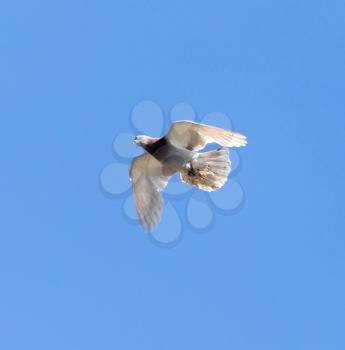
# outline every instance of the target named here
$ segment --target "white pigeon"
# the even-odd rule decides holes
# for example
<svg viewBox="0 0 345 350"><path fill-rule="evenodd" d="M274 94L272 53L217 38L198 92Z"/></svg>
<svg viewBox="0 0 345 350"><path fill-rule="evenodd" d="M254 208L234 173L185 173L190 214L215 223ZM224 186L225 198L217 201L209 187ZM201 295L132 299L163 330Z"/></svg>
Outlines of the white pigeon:
<svg viewBox="0 0 345 350"><path fill-rule="evenodd" d="M205 191L214 191L224 186L230 173L229 147L241 147L247 144L246 137L238 133L207 125L185 120L172 123L167 136L156 138L140 135L135 138L134 143L144 149L145 153L133 159L130 171L134 199L137 213L141 224L144 230L150 232L156 227L160 220L162 209L164 204L162 194L170 179L173 174L180 173L181 181ZM223 147L216 150L202 153L198 153L209 143L215 143Z"/></svg>

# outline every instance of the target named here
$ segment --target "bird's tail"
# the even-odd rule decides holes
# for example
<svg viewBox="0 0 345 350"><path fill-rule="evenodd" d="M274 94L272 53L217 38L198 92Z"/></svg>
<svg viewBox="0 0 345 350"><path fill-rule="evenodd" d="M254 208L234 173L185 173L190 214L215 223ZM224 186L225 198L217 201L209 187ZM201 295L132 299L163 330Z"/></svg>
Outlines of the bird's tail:
<svg viewBox="0 0 345 350"><path fill-rule="evenodd" d="M216 150L198 154L188 165L188 167L181 174L181 180L186 183L197 187L205 191L211 192L223 187L226 182L230 172L231 163L229 157L229 149L223 147Z"/></svg>

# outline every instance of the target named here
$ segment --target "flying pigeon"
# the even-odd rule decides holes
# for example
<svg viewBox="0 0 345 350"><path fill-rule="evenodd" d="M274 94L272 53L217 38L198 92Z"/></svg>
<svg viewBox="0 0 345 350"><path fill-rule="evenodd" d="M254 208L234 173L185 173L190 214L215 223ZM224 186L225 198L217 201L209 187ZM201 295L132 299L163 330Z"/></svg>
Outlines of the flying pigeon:
<svg viewBox="0 0 345 350"><path fill-rule="evenodd" d="M246 136L237 133L212 126L184 120L172 124L166 136L158 138L140 135L134 139L134 143L144 149L145 153L133 159L130 170L130 176L136 209L141 225L145 231L152 232L159 222L164 204L162 194L172 175L179 172L181 181L205 191L215 191L224 186L230 173L229 147L239 147L247 145ZM211 142L222 146L216 150L205 152L198 152Z"/></svg>

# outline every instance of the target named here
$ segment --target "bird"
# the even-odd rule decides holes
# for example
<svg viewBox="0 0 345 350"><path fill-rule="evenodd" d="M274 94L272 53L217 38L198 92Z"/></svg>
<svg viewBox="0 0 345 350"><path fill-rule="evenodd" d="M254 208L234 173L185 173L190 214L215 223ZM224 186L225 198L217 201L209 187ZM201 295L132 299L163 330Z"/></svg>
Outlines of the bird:
<svg viewBox="0 0 345 350"><path fill-rule="evenodd" d="M231 167L228 147L241 147L247 145L247 138L242 134L216 127L187 120L181 120L172 123L167 134L162 137L152 137L144 135L136 136L133 143L144 150L143 154L133 159L129 173L136 210L140 223L144 231L151 232L155 230L160 222L164 203L162 193L173 175L179 173L182 182L208 192L216 191L224 186L230 173ZM219 148L206 152L200 152L207 145L212 143L219 144Z"/></svg>

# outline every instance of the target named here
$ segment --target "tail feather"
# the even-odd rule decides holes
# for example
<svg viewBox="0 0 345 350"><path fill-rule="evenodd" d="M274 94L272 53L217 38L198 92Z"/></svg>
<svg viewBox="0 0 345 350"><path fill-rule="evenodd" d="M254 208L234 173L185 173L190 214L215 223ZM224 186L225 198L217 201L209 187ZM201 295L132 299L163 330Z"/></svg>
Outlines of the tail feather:
<svg viewBox="0 0 345 350"><path fill-rule="evenodd" d="M211 192L223 187L226 182L230 172L231 163L229 157L229 150L224 147L220 148L220 149L208 152L198 154L189 164L185 171L181 172L181 180L186 183L197 187L205 191Z"/></svg>

